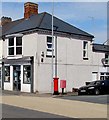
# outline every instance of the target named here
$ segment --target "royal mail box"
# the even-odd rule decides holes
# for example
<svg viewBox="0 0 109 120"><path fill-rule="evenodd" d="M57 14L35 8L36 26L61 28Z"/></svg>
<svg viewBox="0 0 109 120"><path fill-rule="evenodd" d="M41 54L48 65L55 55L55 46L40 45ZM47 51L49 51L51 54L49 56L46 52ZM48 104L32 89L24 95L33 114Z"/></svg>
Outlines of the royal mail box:
<svg viewBox="0 0 109 120"><path fill-rule="evenodd" d="M66 88L66 80L60 80L60 88Z"/></svg>
<svg viewBox="0 0 109 120"><path fill-rule="evenodd" d="M60 79L56 77L52 79L54 79L54 95L58 95L59 94L58 89L58 79Z"/></svg>

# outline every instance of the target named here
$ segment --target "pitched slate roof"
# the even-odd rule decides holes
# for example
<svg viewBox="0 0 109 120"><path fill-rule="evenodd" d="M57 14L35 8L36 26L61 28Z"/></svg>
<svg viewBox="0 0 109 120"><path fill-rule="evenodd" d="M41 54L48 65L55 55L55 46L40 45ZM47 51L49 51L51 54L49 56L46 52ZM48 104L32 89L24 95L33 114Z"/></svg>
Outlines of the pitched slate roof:
<svg viewBox="0 0 109 120"><path fill-rule="evenodd" d="M104 53L108 52L109 54L109 45L97 44L93 44L93 48L92 46L93 50L93 52L97 52Z"/></svg>
<svg viewBox="0 0 109 120"><path fill-rule="evenodd" d="M40 29L51 30L52 26L51 28L52 24L51 26L52 20L52 15L48 14L50 13L42 12L44 13L39 13L41 14L31 16L29 19L20 19L7 24L2 27L2 35L7 35L15 33L23 32L24 31L28 31L34 29ZM54 26L58 27L57 28L58 33L59 32L68 33L72 34L81 35L93 38L94 36L90 34L75 27L61 20L56 17L54 17Z"/></svg>
<svg viewBox="0 0 109 120"><path fill-rule="evenodd" d="M18 19L20 20L13 21L7 24L3 25L2 30L3 35L5 35L7 31L8 32L15 26L16 26L24 20L25 19ZM14 32L14 31L13 30L13 32Z"/></svg>

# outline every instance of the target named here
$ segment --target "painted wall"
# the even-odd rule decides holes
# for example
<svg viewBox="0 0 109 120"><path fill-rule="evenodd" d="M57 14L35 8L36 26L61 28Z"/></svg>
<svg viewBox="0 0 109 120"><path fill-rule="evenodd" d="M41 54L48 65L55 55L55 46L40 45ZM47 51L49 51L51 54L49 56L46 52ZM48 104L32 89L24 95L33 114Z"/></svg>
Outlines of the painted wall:
<svg viewBox="0 0 109 120"><path fill-rule="evenodd" d="M107 72L107 67L103 67L103 65L101 61L102 58L105 58L105 53L101 53L93 52L92 55L92 64L93 68L92 66L92 72L98 72L98 80L100 80L100 72Z"/></svg>
<svg viewBox="0 0 109 120"><path fill-rule="evenodd" d="M67 86L66 91L72 91L72 88L75 87L80 87L81 85L85 85L85 82L90 81L92 81L92 77L93 65L92 56L93 56L91 43L89 40L88 45L88 52L89 60L83 60L82 53L83 55L82 47L83 41L81 40L73 39L71 38L59 37L57 38L58 44L58 69L59 85L60 87L60 80L65 79L67 82ZM38 43L37 41L38 47L37 46L38 54L38 64L37 69L38 73L37 76L38 84L37 82L38 90L38 91L42 92L46 91L47 92L51 92L51 86L52 82L51 75L52 74L51 71L52 68L51 63L51 58L46 58L46 37L48 36L44 35L40 35L42 34L38 35ZM44 61L42 64L40 61L40 55L41 51L43 51L45 55L44 57ZM99 66L98 62L95 62L96 66L95 68L98 72L98 69L97 69ZM97 61L103 56L101 56L95 60L97 60ZM60 89L59 89L60 91L62 90Z"/></svg>
<svg viewBox="0 0 109 120"><path fill-rule="evenodd" d="M38 55L37 48L37 43L38 39L37 36L38 38L37 33L33 33L35 34L31 34L25 35L23 37L23 55L26 56L34 56L34 77L33 75L34 81L34 89L33 87L35 93L37 90L36 86L37 82L37 53ZM27 88L28 86L28 91L30 91L30 85L24 84L23 84L22 88L22 92L24 89L24 92Z"/></svg>
<svg viewBox="0 0 109 120"><path fill-rule="evenodd" d="M34 83L35 87L34 85L34 91L36 91L36 85L35 85L37 80L36 79L36 68L35 70L36 66L36 63L35 65L36 61L37 47L37 34L30 34L28 35L24 35L22 38L22 51L23 53L21 57L26 56L34 56L34 63L35 61L34 66L34 74L35 72L34 77ZM22 73L21 80L21 91L26 92L30 92L30 87L31 89L30 84L23 84L23 65L28 64L26 63L20 63L21 67L21 75ZM4 56L5 58L9 57L8 54L8 46L7 48L8 44L8 40L7 38L3 44L4 48ZM10 84L8 83L5 83L5 85L8 90L10 89L11 91L11 88L8 88L8 84ZM19 56L15 56L11 58L13 58L17 59L15 58ZM11 84L12 84L14 83L10 83Z"/></svg>
<svg viewBox="0 0 109 120"><path fill-rule="evenodd" d="M83 40L73 39L74 38L57 37L57 41L58 61L57 59L58 68L59 86L60 88L60 80L61 80L65 79L67 82L67 86L66 91L72 91L72 88L75 87L79 87L86 84L85 83L85 82L90 81L92 81L92 72L98 72L102 69L101 62L101 58L105 57L104 56L104 54L93 53L92 50L92 46L90 41L88 41L88 60L83 60ZM47 36L48 35L34 33L32 34L24 35L23 38L23 55L26 56L34 56L34 92L51 92L53 87L50 86L54 83L52 83L52 73L51 58L47 58L46 56L47 42L46 44ZM29 93L30 89L30 86L24 85L22 83L22 91L28 91ZM42 64L41 59L41 52L44 52L44 61ZM5 56L7 56L7 50L6 48L4 51ZM4 45L7 49L7 41L5 41ZM61 89L58 90L61 91Z"/></svg>

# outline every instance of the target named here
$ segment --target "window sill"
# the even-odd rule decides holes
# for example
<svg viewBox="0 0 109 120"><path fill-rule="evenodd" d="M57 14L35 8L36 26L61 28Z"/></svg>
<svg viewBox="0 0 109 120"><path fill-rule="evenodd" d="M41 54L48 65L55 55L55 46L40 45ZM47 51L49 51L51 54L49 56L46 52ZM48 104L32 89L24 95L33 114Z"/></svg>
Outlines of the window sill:
<svg viewBox="0 0 109 120"><path fill-rule="evenodd" d="M3 82L10 83L10 81L9 81L5 81Z"/></svg>
<svg viewBox="0 0 109 120"><path fill-rule="evenodd" d="M83 58L83 60L89 60L89 58Z"/></svg>
<svg viewBox="0 0 109 120"><path fill-rule="evenodd" d="M23 81L23 84L32 84L30 83L24 83Z"/></svg>
<svg viewBox="0 0 109 120"><path fill-rule="evenodd" d="M52 58L52 56L53 55L45 55L47 56L45 57ZM56 57L54 56L53 56L54 59Z"/></svg>
<svg viewBox="0 0 109 120"><path fill-rule="evenodd" d="M23 56L23 55L9 55L8 54L7 59L14 59L12 58L17 59L24 57Z"/></svg>

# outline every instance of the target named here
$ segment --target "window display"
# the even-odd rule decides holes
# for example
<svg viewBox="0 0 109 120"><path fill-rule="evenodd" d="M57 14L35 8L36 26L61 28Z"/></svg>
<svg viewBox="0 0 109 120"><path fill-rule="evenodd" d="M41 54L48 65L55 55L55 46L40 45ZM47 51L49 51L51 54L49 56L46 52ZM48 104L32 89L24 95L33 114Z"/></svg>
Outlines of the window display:
<svg viewBox="0 0 109 120"><path fill-rule="evenodd" d="M31 82L31 66L29 65L24 65L24 76L23 83L26 84L30 84Z"/></svg>
<svg viewBox="0 0 109 120"><path fill-rule="evenodd" d="M10 82L10 66L5 66L5 82Z"/></svg>
<svg viewBox="0 0 109 120"><path fill-rule="evenodd" d="M1 85L2 73L2 68L0 68L0 87L1 89Z"/></svg>

